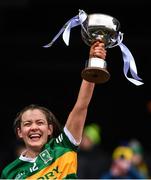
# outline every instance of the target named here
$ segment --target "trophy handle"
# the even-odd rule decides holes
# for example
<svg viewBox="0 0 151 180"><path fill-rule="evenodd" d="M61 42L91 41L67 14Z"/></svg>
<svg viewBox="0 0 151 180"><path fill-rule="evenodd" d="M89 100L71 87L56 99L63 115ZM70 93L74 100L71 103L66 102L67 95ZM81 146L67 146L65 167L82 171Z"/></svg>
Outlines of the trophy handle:
<svg viewBox="0 0 151 180"><path fill-rule="evenodd" d="M107 46L107 48L112 48L116 46L120 45L123 40L123 33L119 32L116 39L112 39L111 37L111 40L110 45Z"/></svg>
<svg viewBox="0 0 151 180"><path fill-rule="evenodd" d="M93 82L97 84L102 83L104 83L108 81L110 77L110 73L106 70L107 65L106 61L100 58L96 57L91 57L86 64L86 68L84 69L83 70L81 73L82 78L90 82Z"/></svg>

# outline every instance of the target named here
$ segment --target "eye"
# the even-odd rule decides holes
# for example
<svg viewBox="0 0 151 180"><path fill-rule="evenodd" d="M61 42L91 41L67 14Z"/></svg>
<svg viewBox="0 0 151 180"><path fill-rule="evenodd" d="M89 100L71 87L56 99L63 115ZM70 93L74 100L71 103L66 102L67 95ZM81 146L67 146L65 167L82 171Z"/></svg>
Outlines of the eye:
<svg viewBox="0 0 151 180"><path fill-rule="evenodd" d="M45 124L45 122L43 121L39 121L36 123L40 126Z"/></svg>
<svg viewBox="0 0 151 180"><path fill-rule="evenodd" d="M28 127L31 125L31 122L25 122L24 121L23 126Z"/></svg>

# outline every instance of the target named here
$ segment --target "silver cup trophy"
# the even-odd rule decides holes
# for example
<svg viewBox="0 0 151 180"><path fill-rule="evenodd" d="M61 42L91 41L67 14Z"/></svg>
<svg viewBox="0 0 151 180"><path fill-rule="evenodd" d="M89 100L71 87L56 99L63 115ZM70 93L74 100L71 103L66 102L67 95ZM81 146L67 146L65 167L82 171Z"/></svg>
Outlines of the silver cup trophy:
<svg viewBox="0 0 151 180"><path fill-rule="evenodd" d="M123 33L120 32L120 22L115 18L109 15L100 13L96 13L87 15L83 10L79 10L79 14L75 16L65 23L56 36L52 39L50 43L49 43L42 47L46 47L45 48L51 47L61 34L65 43L67 46L69 45L70 33L71 28L81 25L81 35L84 42L89 46L91 46L94 42L99 41L103 42L105 45L105 49L110 48L112 48L116 46L119 46L121 50L123 58L124 64L123 69L125 77L131 82L136 85L141 85L144 83L140 81L142 80L137 74L137 70L133 56L128 48L122 43L123 39ZM110 77L110 74L107 69L107 61L98 57L90 57L81 73L82 78L90 82L99 83L104 83L108 81ZM128 73L129 71L132 77L128 77Z"/></svg>
<svg viewBox="0 0 151 180"><path fill-rule="evenodd" d="M114 47L117 42L118 35L119 33L120 25L119 21L115 18L109 15L105 14L98 14L94 13L96 14L91 14L87 16L87 18L82 24L81 33L83 41L89 46L91 46L94 42L98 41L98 40L103 42L105 44L105 48L109 48ZM83 69L81 74L84 79L91 82L98 83L104 83L108 81L110 77L110 74L107 69L107 64L106 60L98 58L99 57L90 57L88 61L86 62L85 69Z"/></svg>

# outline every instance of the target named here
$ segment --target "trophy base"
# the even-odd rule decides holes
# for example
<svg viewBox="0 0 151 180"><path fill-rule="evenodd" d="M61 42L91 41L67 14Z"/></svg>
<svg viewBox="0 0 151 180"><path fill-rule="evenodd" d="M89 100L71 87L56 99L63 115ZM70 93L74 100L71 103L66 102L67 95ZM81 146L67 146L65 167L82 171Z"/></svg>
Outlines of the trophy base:
<svg viewBox="0 0 151 180"><path fill-rule="evenodd" d="M109 80L110 76L109 72L107 70L103 68L92 67L88 67L84 69L81 74L82 78L90 82L92 82L96 84L103 83L107 82Z"/></svg>

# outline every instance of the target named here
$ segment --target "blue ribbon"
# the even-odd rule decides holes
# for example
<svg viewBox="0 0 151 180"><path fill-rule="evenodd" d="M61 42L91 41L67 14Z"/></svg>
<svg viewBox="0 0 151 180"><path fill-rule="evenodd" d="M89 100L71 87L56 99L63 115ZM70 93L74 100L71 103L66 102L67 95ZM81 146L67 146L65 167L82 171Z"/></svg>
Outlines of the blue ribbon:
<svg viewBox="0 0 151 180"><path fill-rule="evenodd" d="M44 46L43 47L47 48L53 45L53 43L57 40L59 36L63 33L63 37L62 35L64 41L67 46L69 45L70 34L71 28L81 25L86 19L87 17L86 13L82 10L79 10L79 14L72 18L64 24L64 25L58 33L52 40L50 43Z"/></svg>
<svg viewBox="0 0 151 180"><path fill-rule="evenodd" d="M138 86L144 84L143 82L142 82L138 80L143 80L139 77L138 77L137 73L137 69L135 63L134 58L129 49L122 43L120 43L119 46L122 52L123 59L124 63L124 67L123 68L124 74L127 79L134 84ZM129 70L130 70L130 72L133 78L129 78L127 75Z"/></svg>

